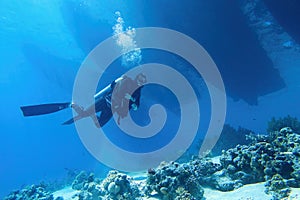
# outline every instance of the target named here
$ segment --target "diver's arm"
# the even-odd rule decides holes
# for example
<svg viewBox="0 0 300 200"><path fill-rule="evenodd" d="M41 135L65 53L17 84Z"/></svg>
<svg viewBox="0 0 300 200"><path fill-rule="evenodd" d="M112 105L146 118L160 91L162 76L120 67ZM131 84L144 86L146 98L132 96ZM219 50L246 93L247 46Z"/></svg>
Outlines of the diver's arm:
<svg viewBox="0 0 300 200"><path fill-rule="evenodd" d="M130 97L135 100L133 101L130 100L130 108L134 109L132 110L137 110L140 105L141 89L141 87L140 87L133 93L134 94Z"/></svg>
<svg viewBox="0 0 300 200"><path fill-rule="evenodd" d="M125 96L126 99L131 101L134 102L136 101L135 98L128 93L126 93Z"/></svg>

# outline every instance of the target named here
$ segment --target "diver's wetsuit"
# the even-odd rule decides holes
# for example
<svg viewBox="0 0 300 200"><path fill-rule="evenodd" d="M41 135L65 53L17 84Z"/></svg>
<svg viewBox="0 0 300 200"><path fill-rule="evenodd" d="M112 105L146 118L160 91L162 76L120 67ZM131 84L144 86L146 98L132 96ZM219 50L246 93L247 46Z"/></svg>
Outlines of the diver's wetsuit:
<svg viewBox="0 0 300 200"><path fill-rule="evenodd" d="M117 83L115 82L117 81L113 81L111 84L110 89L111 87L110 92L107 93L102 99L97 102L95 106L96 112L101 112L99 116L97 116L97 117L100 127L103 127L111 118L113 114L112 111L111 107L112 105L112 93ZM131 109L133 104L135 104L137 108L139 107L140 103L141 90L143 86L141 86L136 89L131 96L135 101L129 100L129 106L128 110L130 110Z"/></svg>

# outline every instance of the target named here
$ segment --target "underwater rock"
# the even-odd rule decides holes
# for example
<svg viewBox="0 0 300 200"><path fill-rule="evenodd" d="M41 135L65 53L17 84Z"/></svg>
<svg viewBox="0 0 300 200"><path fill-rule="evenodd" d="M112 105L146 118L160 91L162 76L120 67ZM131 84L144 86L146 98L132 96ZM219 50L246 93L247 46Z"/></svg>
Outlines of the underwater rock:
<svg viewBox="0 0 300 200"><path fill-rule="evenodd" d="M188 163L191 167L194 172L195 176L199 177L201 183L202 178L211 176L212 175L216 172L222 169L221 166L221 164L213 162L210 158L198 158L193 160L192 160Z"/></svg>
<svg viewBox="0 0 300 200"><path fill-rule="evenodd" d="M229 176L227 174L225 169L216 172L206 180L206 185L212 188L222 191L231 191L240 187L243 185L240 180L234 180Z"/></svg>
<svg viewBox="0 0 300 200"><path fill-rule="evenodd" d="M292 128L288 127L285 127L281 129L280 130L279 132L283 134L292 133L293 132Z"/></svg>
<svg viewBox="0 0 300 200"><path fill-rule="evenodd" d="M202 199L204 191L202 187L210 187L222 191L230 191L247 184L266 181L266 193L273 195L273 199L280 199L288 196L290 191L290 187L300 187L300 134L294 132L292 128L284 127L277 131L270 132L269 135L251 135L247 137L252 141L247 145L238 145L235 147L227 150L223 150L222 154L219 158L219 162L208 157L200 158L194 158L188 162L184 163L172 162L163 162L156 168L148 169L147 180L134 181L132 177L117 171L110 171L105 179L101 180L94 177L94 174L89 174L83 171L78 174L72 184L72 188L81 191L72 197L81 200L117 200L121 199L132 200L139 200L143 198L156 198L164 200L191 200ZM21 199L36 199L53 200L53 196L41 185L37 186L33 185L21 190L13 192L4 200Z"/></svg>
<svg viewBox="0 0 300 200"><path fill-rule="evenodd" d="M267 181L266 186L266 192L273 195L274 199L279 199L288 196L290 190L289 187L300 187L300 166L299 161L300 135L296 133L289 127L283 127L278 131L274 131L267 135L250 135L251 142L250 145L238 145L234 148L222 152L222 156L219 158L223 169L223 173L215 173L214 178L216 188L220 190L225 189L233 189L233 183L229 181L228 187L222 188L218 182L218 178L222 180L228 177L239 183L244 184L256 183L262 181Z"/></svg>
<svg viewBox="0 0 300 200"><path fill-rule="evenodd" d="M94 174L92 173L88 175L87 172L83 171L81 171L75 178L75 179L72 184L72 189L77 190L81 190L84 186L86 183L93 182L94 180Z"/></svg>
<svg viewBox="0 0 300 200"><path fill-rule="evenodd" d="M73 196L72 198L82 200L94 200L93 196L92 195L92 194L86 191L81 191L80 193ZM98 199L100 200L101 198L99 197L94 199Z"/></svg>
<svg viewBox="0 0 300 200"><path fill-rule="evenodd" d="M80 188L81 192L74 196L81 200L112 200L121 199L132 200L136 199L140 196L140 192L137 186L133 181L133 179L125 174L120 173L116 171L110 171L105 179L101 181L98 179L83 179L86 180L83 187ZM88 177L83 174L78 177Z"/></svg>
<svg viewBox="0 0 300 200"><path fill-rule="evenodd" d="M168 188L166 187L162 187L161 186L160 191L163 195L168 195Z"/></svg>
<svg viewBox="0 0 300 200"><path fill-rule="evenodd" d="M118 193L120 190L120 186L115 183L116 182L111 182L108 186L108 191L109 193L114 195Z"/></svg>
<svg viewBox="0 0 300 200"><path fill-rule="evenodd" d="M176 196L175 200L196 200L196 198L195 198L186 190L182 187L180 187L176 189Z"/></svg>
<svg viewBox="0 0 300 200"><path fill-rule="evenodd" d="M54 200L54 198L50 191L46 191L46 189L41 185L30 185L32 186L27 186L26 188L12 192L8 196L4 197L4 200L14 200L22 199L41 200Z"/></svg>
<svg viewBox="0 0 300 200"><path fill-rule="evenodd" d="M286 180L287 187L288 186L294 188L300 188L300 181L292 178L293 179L290 179Z"/></svg>
<svg viewBox="0 0 300 200"><path fill-rule="evenodd" d="M266 191L265 192L272 195L274 200L281 199L282 199L289 196L290 191L291 191L289 187L286 183L284 179L278 174L275 174L271 179L267 181L265 185L266 189Z"/></svg>
<svg viewBox="0 0 300 200"><path fill-rule="evenodd" d="M293 166L294 171L291 173L291 176L298 182L297 187L300 187L300 163L299 158L300 157L296 158L296 161L294 165Z"/></svg>
<svg viewBox="0 0 300 200"><path fill-rule="evenodd" d="M93 173L88 174L87 172L83 171L81 171L76 177L72 184L72 189L76 190L80 190L80 193L77 194L73 197L82 200L92 200L101 199L101 195L105 194L104 193L101 188L100 183L101 183L100 179L95 178Z"/></svg>
<svg viewBox="0 0 300 200"><path fill-rule="evenodd" d="M233 166L235 170L242 171L249 173L253 175L253 181L257 180L263 181L263 176L271 177L277 173L287 179L291 177L291 173L294 171L293 166L296 162L295 161L299 145L298 138L300 139L299 135L291 132L290 129L282 129L282 132L275 132L271 133L268 137L264 136L264 142L257 142L261 139L256 140L252 145L246 146L247 145L239 146L239 144L236 148L225 151L224 150L220 160L223 167L226 168L230 176Z"/></svg>
<svg viewBox="0 0 300 200"><path fill-rule="evenodd" d="M101 186L103 193L104 199L125 199L132 200L136 199L141 196L140 192L137 185L134 183L132 177L129 176L125 174L120 173L117 171L110 171L107 177L102 181Z"/></svg>
<svg viewBox="0 0 300 200"><path fill-rule="evenodd" d="M180 164L176 162L172 162L170 163L163 163L156 169L155 173L148 173L146 190L145 193L150 196L154 196L151 194L155 194L159 199L202 199L204 191L200 184L200 177L196 175L196 170L197 165L193 165L190 163L184 163ZM198 175L203 171L200 168L198 171ZM192 161L195 164L200 162Z"/></svg>

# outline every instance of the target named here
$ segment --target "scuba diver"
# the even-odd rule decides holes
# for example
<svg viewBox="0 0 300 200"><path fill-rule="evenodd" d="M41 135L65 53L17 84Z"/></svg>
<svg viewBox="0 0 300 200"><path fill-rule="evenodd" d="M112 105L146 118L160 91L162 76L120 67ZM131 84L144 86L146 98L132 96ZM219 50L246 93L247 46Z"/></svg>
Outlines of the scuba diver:
<svg viewBox="0 0 300 200"><path fill-rule="evenodd" d="M136 111L140 104L141 89L146 82L147 82L146 77L142 72L133 79L125 75L115 80L101 91L94 95L95 103L91 105L85 109L75 103L57 103L45 104L29 106L24 106L20 107L22 111L24 116L33 116L47 114L56 112L70 107L73 108L78 115L63 123L63 125L71 124L78 120L88 117L91 117L95 125L99 128L104 126L112 117L115 112L118 116L117 122L120 126L120 120L124 118L128 115L128 111L132 109ZM99 113L100 112L99 116L95 113Z"/></svg>

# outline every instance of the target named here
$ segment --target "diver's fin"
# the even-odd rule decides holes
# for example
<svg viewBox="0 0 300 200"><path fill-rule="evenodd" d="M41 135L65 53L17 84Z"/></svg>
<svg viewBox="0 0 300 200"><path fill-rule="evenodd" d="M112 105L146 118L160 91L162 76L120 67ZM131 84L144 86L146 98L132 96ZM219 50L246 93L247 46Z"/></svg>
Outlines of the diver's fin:
<svg viewBox="0 0 300 200"><path fill-rule="evenodd" d="M74 118L72 118L68 120L61 124L64 125L69 125L73 123L74 123Z"/></svg>
<svg viewBox="0 0 300 200"><path fill-rule="evenodd" d="M64 125L69 125L80 119L85 118L83 116L79 115L76 116L68 120L61 124Z"/></svg>
<svg viewBox="0 0 300 200"><path fill-rule="evenodd" d="M26 106L22 106L20 107L22 111L24 116L31 116L42 115L56 112L67 108L70 107L71 103L67 102L69 103L58 103L44 104L36 105Z"/></svg>
<svg viewBox="0 0 300 200"><path fill-rule="evenodd" d="M61 124L64 125L69 125L80 119L81 119L83 118L79 115L75 116L75 117L68 120ZM89 117L91 117L93 121L97 128L100 128L99 122L98 121L98 117L96 115L92 115Z"/></svg>

